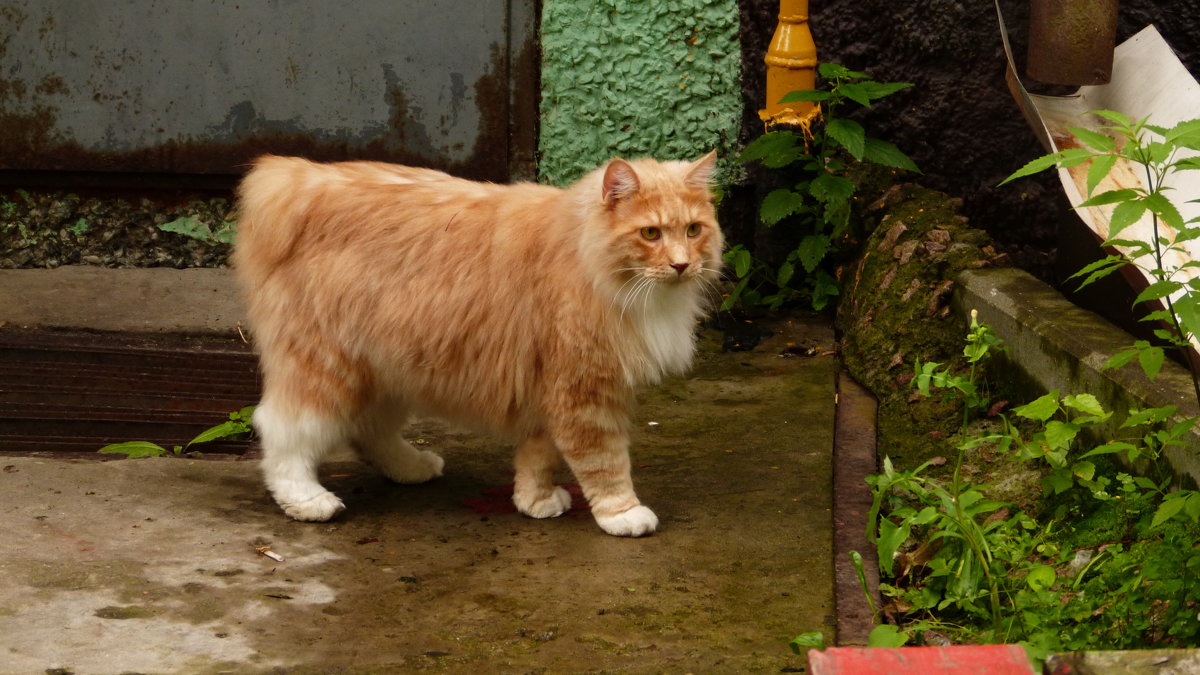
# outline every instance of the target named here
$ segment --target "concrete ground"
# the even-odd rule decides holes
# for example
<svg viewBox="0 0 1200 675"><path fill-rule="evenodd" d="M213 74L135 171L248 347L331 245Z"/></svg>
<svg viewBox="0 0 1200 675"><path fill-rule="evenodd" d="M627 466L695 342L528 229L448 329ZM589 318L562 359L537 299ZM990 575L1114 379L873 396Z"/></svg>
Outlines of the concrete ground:
<svg viewBox="0 0 1200 675"><path fill-rule="evenodd" d="M637 416L633 458L639 496L660 515L660 531L647 539L619 539L603 534L582 507L549 522L523 518L510 508L510 449L505 442L418 419L410 437L444 454L447 475L421 486L395 486L349 458L326 465L322 479L347 502L348 510L331 524L290 522L262 488L253 462L165 458L107 461L0 456L0 673L370 673L415 671L489 673L710 673L787 672L804 664L786 645L798 633L823 629L831 637L834 625L831 502L835 361L831 327L820 321L793 320L771 326L776 333L750 352L720 353L718 332L706 332L694 372L644 394ZM223 271L0 271L0 321L63 327L229 331L240 314ZM255 551L264 545L283 559L278 562Z"/></svg>

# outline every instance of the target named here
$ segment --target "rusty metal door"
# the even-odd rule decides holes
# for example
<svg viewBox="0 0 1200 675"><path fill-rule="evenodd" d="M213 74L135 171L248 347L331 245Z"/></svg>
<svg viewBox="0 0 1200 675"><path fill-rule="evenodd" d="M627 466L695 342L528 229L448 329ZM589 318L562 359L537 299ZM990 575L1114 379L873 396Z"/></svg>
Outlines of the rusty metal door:
<svg viewBox="0 0 1200 675"><path fill-rule="evenodd" d="M321 0L134 0L119 3L66 0L0 0L0 178L11 184L32 172L111 172L236 175L248 160L261 153L297 154L323 160L366 158L430 166L475 179L533 178L537 111L536 0L357 0L351 4Z"/></svg>

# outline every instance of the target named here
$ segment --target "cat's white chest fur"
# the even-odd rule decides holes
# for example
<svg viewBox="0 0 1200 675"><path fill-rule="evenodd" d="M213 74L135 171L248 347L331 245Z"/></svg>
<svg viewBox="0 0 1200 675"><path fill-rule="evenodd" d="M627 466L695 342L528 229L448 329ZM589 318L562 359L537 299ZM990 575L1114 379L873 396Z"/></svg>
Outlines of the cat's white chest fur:
<svg viewBox="0 0 1200 675"><path fill-rule="evenodd" d="M647 294L644 300L645 306L633 312L634 324L641 338L646 359L643 377L654 383L666 375L682 373L691 367L695 346L695 322L700 314L699 299L694 288L689 283L660 287Z"/></svg>

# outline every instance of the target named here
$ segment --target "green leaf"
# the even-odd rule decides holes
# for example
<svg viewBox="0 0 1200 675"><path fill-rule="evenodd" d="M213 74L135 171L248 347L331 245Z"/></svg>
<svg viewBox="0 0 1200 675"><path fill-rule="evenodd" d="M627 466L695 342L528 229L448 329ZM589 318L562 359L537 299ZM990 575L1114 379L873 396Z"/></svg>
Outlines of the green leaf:
<svg viewBox="0 0 1200 675"><path fill-rule="evenodd" d="M1109 415L1095 396L1087 393L1064 396L1062 400L1063 405L1088 415L1100 417L1106 417Z"/></svg>
<svg viewBox="0 0 1200 675"><path fill-rule="evenodd" d="M1114 154L1109 154L1096 157L1088 168L1086 189L1089 196L1093 193L1096 187L1109 173L1115 164L1118 156Z"/></svg>
<svg viewBox="0 0 1200 675"><path fill-rule="evenodd" d="M863 87L861 83L844 83L834 89L839 94L855 102L864 107L870 107L871 101L870 97L867 92Z"/></svg>
<svg viewBox="0 0 1200 675"><path fill-rule="evenodd" d="M811 273L815 270L830 249L830 238L826 235L820 234L806 235L801 241L797 249L799 259L806 272Z"/></svg>
<svg viewBox="0 0 1200 675"><path fill-rule="evenodd" d="M824 649L825 643L823 633L819 631L814 631L801 634L790 641L789 645L793 652L799 655L803 655L807 649Z"/></svg>
<svg viewBox="0 0 1200 675"><path fill-rule="evenodd" d="M1056 574L1054 568L1048 565L1041 565L1031 569L1026 577L1026 581L1030 588L1035 591L1041 591L1050 589L1054 584L1056 580Z"/></svg>
<svg viewBox="0 0 1200 675"><path fill-rule="evenodd" d="M844 148L857 160L862 161L866 146L866 138L865 131L861 125L853 120L835 119L828 122L825 129L826 135Z"/></svg>
<svg viewBox="0 0 1200 675"><path fill-rule="evenodd" d="M791 262L785 261L780 264L778 272L777 271L776 285L781 288L786 288L788 285L794 274L795 267Z"/></svg>
<svg viewBox="0 0 1200 675"><path fill-rule="evenodd" d="M1086 481L1092 481L1095 475L1095 466L1092 462L1082 461L1078 461L1072 465L1071 470L1074 475Z"/></svg>
<svg viewBox="0 0 1200 675"><path fill-rule="evenodd" d="M1069 127L1068 130L1079 140L1089 147L1101 153L1105 153L1112 152L1115 148L1115 140L1106 134L1085 128L1077 127Z"/></svg>
<svg viewBox="0 0 1200 675"><path fill-rule="evenodd" d="M899 548L907 539L910 533L910 525L906 522L898 526L888 519L884 518L879 521L879 533L877 541L877 552L880 569L884 574L890 574L893 567L895 554Z"/></svg>
<svg viewBox="0 0 1200 675"><path fill-rule="evenodd" d="M848 179L828 173L820 173L809 185L809 192L816 199L827 204L833 202L843 202L848 201L855 191L854 183Z"/></svg>
<svg viewBox="0 0 1200 675"><path fill-rule="evenodd" d="M867 642L867 646L873 648L879 647L884 648L897 648L901 647L909 641L910 637L906 632L900 630L897 626L890 624L881 624L874 627L869 634Z"/></svg>
<svg viewBox="0 0 1200 675"><path fill-rule="evenodd" d="M877 100L885 97L907 88L912 87L913 83L896 82L883 83L867 80L857 84L871 101Z"/></svg>
<svg viewBox="0 0 1200 675"><path fill-rule="evenodd" d="M1136 450L1135 446L1127 442L1113 441L1096 447L1080 456L1082 458L1097 455L1118 453L1125 451Z"/></svg>
<svg viewBox="0 0 1200 675"><path fill-rule="evenodd" d="M1167 496L1157 509L1151 523L1150 529L1153 529L1170 519L1182 511L1186 503L1186 499L1187 495L1176 492Z"/></svg>
<svg viewBox="0 0 1200 675"><path fill-rule="evenodd" d="M1120 112L1109 110L1092 110L1091 113L1114 123L1120 127L1128 129L1134 125L1132 119Z"/></svg>
<svg viewBox="0 0 1200 675"><path fill-rule="evenodd" d="M1108 234L1108 238L1115 238L1119 232L1141 219L1148 208L1143 200L1132 200L1118 203L1111 214Z"/></svg>
<svg viewBox="0 0 1200 675"><path fill-rule="evenodd" d="M1112 204L1137 199L1138 194L1135 190L1126 188L1106 191L1092 197L1076 205L1076 208L1081 208Z"/></svg>
<svg viewBox="0 0 1200 675"><path fill-rule="evenodd" d="M209 442L248 432L249 430L245 422L230 420L209 428L203 431L186 444L189 446L195 444Z"/></svg>
<svg viewBox="0 0 1200 675"><path fill-rule="evenodd" d="M1191 336L1200 336L1200 294L1193 291L1176 300L1173 305L1177 316L1185 332Z"/></svg>
<svg viewBox="0 0 1200 675"><path fill-rule="evenodd" d="M1072 476L1070 472L1064 469L1057 469L1046 475L1042 480L1043 485L1054 494L1060 494L1065 491L1070 489L1074 484Z"/></svg>
<svg viewBox="0 0 1200 675"><path fill-rule="evenodd" d="M798 142L798 137L790 131L772 131L758 137L744 148L737 158L739 162L746 163L757 160L761 161L764 165L770 168L779 168L787 165L805 155L805 150Z"/></svg>
<svg viewBox="0 0 1200 675"><path fill-rule="evenodd" d="M1185 225L1182 217L1173 203L1160 192L1154 192L1144 198L1143 202L1148 209L1154 213L1167 225L1176 230L1182 230Z"/></svg>
<svg viewBox="0 0 1200 675"><path fill-rule="evenodd" d="M1042 396L1030 403L1013 409L1014 413L1025 418L1043 422L1048 420L1059 411L1059 391L1057 389L1047 394Z"/></svg>
<svg viewBox="0 0 1200 675"><path fill-rule="evenodd" d="M97 451L100 453L111 454L126 454L128 459L153 456L161 456L168 453L167 449L155 443L144 441L132 441L107 445Z"/></svg>
<svg viewBox="0 0 1200 675"><path fill-rule="evenodd" d="M819 102L828 100L833 96L829 91L815 90L795 90L786 94L780 99L779 103L801 102Z"/></svg>
<svg viewBox="0 0 1200 675"><path fill-rule="evenodd" d="M1015 179L1035 174L1050 168L1056 166L1058 161L1058 155L1056 153L1039 157L1029 162L999 183L998 186L1003 185Z"/></svg>
<svg viewBox="0 0 1200 675"><path fill-rule="evenodd" d="M1158 407L1141 410L1131 410L1127 418L1120 426L1120 428L1129 428L1149 424L1158 424L1167 420L1174 416L1177 411L1175 406L1167 405L1169 406Z"/></svg>
<svg viewBox="0 0 1200 675"><path fill-rule="evenodd" d="M212 232L208 225L204 223L196 216L184 216L158 226L160 230L168 232L181 234L202 241L212 241Z"/></svg>
<svg viewBox="0 0 1200 675"><path fill-rule="evenodd" d="M763 223L769 226L773 226L788 216L798 212L804 206L804 195L786 188L779 188L767 194L760 205L760 217Z"/></svg>
<svg viewBox="0 0 1200 675"><path fill-rule="evenodd" d="M748 250L739 245L729 251L727 254L728 261L734 266L735 273L739 278L746 277L750 270L752 262L752 256Z"/></svg>
<svg viewBox="0 0 1200 675"><path fill-rule="evenodd" d="M1108 275L1129 263L1123 256L1117 255L1110 255L1102 259L1092 262L1069 277L1067 278L1074 278L1087 274L1087 278L1077 287L1081 289L1095 281Z"/></svg>
<svg viewBox="0 0 1200 675"><path fill-rule="evenodd" d="M869 75L863 72L853 71L843 66L833 63L822 62L818 66L818 72L823 78L831 80L836 79L856 78L860 79L869 77Z"/></svg>
<svg viewBox="0 0 1200 675"><path fill-rule="evenodd" d="M1183 284L1169 280L1160 280L1149 285L1137 296L1133 303L1135 305L1144 302L1158 300L1168 296L1181 288Z"/></svg>
<svg viewBox="0 0 1200 675"><path fill-rule="evenodd" d="M1076 424L1068 422L1063 422L1059 420L1051 420L1046 422L1045 435L1045 439L1047 443L1051 448L1060 449L1068 447L1081 428Z"/></svg>
<svg viewBox="0 0 1200 675"><path fill-rule="evenodd" d="M1162 348L1154 346L1147 346L1138 350L1138 361L1144 373L1149 380L1154 380L1160 370L1164 360L1164 352Z"/></svg>
<svg viewBox="0 0 1200 675"><path fill-rule="evenodd" d="M863 159L880 165L900 169L916 173L921 173L920 169L908 156L892 143L875 138L867 137L865 142Z"/></svg>

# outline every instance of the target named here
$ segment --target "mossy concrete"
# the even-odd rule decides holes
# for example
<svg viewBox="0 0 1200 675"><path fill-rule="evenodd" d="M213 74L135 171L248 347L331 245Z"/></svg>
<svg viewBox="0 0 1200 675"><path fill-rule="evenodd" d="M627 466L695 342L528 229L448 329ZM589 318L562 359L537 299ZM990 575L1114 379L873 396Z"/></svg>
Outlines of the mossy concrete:
<svg viewBox="0 0 1200 675"><path fill-rule="evenodd" d="M1005 342L1007 349L992 368L1009 380L1030 385L1029 398L1057 389L1063 394L1092 393L1114 415L1109 422L1092 429L1110 439L1125 435L1118 428L1130 409L1176 405L1181 416L1200 416L1189 375L1184 367L1168 360L1154 381L1148 380L1136 363L1115 370L1102 367L1115 352L1132 344L1135 338L1095 314L1071 304L1058 291L1019 269L966 270L957 276L953 303L961 317L977 309L980 321L989 325ZM1167 448L1164 453L1176 474L1200 482L1200 432L1194 426L1183 446Z"/></svg>
<svg viewBox="0 0 1200 675"><path fill-rule="evenodd" d="M770 324L773 335L748 352L721 353L721 334L705 329L692 375L674 379L644 394L635 420L634 477L640 496L661 518L660 532L646 539L620 539L603 534L584 507L546 521L523 518L511 509L511 448L506 441L418 419L411 437L447 458L447 475L423 486L395 486L347 456L324 466L323 480L346 500L349 511L331 523L307 524L287 520L263 489L255 462L164 458L106 461L0 456L0 576L0 672L312 673L439 672L775 672L804 665L786 646L789 639L810 629L834 633L831 478L836 361L831 327L823 320L802 318ZM284 559L280 563L255 552L265 544ZM0 297L22 278L0 277ZM63 269L13 271L53 275Z"/></svg>

